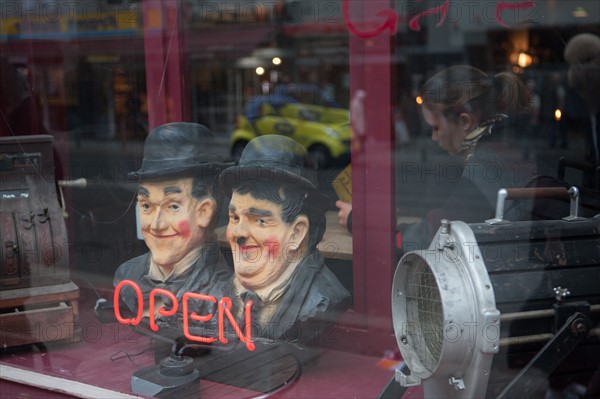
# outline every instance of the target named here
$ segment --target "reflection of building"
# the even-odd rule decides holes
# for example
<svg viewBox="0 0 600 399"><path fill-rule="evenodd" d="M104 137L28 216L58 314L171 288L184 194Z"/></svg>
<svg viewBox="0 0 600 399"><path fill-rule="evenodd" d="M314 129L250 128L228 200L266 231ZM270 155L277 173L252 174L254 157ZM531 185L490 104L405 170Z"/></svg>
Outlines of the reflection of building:
<svg viewBox="0 0 600 399"><path fill-rule="evenodd" d="M187 49L192 88L191 97L192 120L205 124L218 132L226 132L231 127L236 115L240 112L248 90L260 88L260 81L252 68L251 73L243 73L247 70L237 67L237 61L249 55L254 49L268 45L272 43L275 32L270 26L219 26L191 30L187 39Z"/></svg>
<svg viewBox="0 0 600 399"><path fill-rule="evenodd" d="M141 88L145 80L143 61L143 42L139 9L120 6L112 6L89 2L16 2L5 4L0 34L0 40L11 60L20 60L31 68L32 78L42 106L47 111L46 124L51 131L75 130L82 134L94 134L109 137L115 137L115 116L119 107L115 102L115 91L114 72L118 65L128 65L123 71L127 79L135 84L134 89ZM90 98L89 93L97 94Z"/></svg>
<svg viewBox="0 0 600 399"><path fill-rule="evenodd" d="M177 46L190 77L183 90L191 89L183 100L186 118L205 123L220 132L229 130L248 95L269 92L276 83L313 83L329 90L340 104L347 106L349 100L348 51L348 31L342 15L343 1L323 3L307 1L244 2L222 0L214 2L185 2L178 12L181 19L180 30L186 38ZM115 68L120 67L134 86L130 106L138 106L145 92L145 67L141 2L101 2L11 2L4 9L0 40L6 43L9 55L44 64L44 68L34 69L34 78L39 89L43 106L49 109L49 127L62 130L84 125L109 127L108 136L114 138L118 109L119 93L110 93ZM470 63L487 70L502 70L511 64L517 72L538 67L544 63L561 61L556 26L564 30L563 36L569 36L573 26L590 23L590 29L599 29L593 18L599 11L595 1L583 1L576 9L568 2L541 2L531 9L503 10L502 22L520 29L507 29L498 23L493 1L469 4L452 1L445 18L439 13L416 18L439 2L397 1L393 9L400 18L397 29L395 59L399 82L419 81L424 74L441 65L439 60ZM148 30L163 29L169 17L159 9L147 11L145 24ZM406 86L398 96L402 105L412 105L413 87ZM80 102L81 92L92 90L105 98ZM268 51L284 53L276 66ZM86 71L94 77L94 83L84 79ZM164 41L162 51L174 51ZM419 31L415 31L414 18L418 21ZM260 76L255 70L263 67Z"/></svg>

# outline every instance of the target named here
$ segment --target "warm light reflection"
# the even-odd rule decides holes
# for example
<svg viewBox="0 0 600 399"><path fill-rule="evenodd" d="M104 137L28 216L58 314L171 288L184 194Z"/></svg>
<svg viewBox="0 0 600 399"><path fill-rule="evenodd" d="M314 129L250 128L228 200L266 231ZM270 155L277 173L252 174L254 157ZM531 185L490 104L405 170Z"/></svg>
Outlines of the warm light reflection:
<svg viewBox="0 0 600 399"><path fill-rule="evenodd" d="M560 121L562 117L562 113L560 109L556 109L554 112L554 118L556 121Z"/></svg>
<svg viewBox="0 0 600 399"><path fill-rule="evenodd" d="M265 73L265 69L262 67L257 67L255 70L256 74L260 76L261 76Z"/></svg>
<svg viewBox="0 0 600 399"><path fill-rule="evenodd" d="M533 60L531 56L525 52L521 52L518 56L517 63L520 67L524 68L529 66L531 65Z"/></svg>
<svg viewBox="0 0 600 399"><path fill-rule="evenodd" d="M415 100L418 105L421 105L423 102L423 100L421 96L417 96Z"/></svg>
<svg viewBox="0 0 600 399"><path fill-rule="evenodd" d="M281 58L277 57L275 57L272 59L272 63L275 65L280 65L282 62Z"/></svg>
<svg viewBox="0 0 600 399"><path fill-rule="evenodd" d="M572 12L572 15L577 18L583 18L588 17L589 14L585 8L581 6L577 6Z"/></svg>

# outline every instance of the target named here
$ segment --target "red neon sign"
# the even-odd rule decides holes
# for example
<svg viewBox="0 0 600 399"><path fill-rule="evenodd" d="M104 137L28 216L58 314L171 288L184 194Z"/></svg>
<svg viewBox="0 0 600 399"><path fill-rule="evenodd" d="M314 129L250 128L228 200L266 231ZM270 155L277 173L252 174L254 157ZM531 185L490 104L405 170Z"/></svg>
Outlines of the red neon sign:
<svg viewBox="0 0 600 399"><path fill-rule="evenodd" d="M255 346L252 340L252 329L251 318L252 300L245 304L244 312L245 318L244 333L231 312L232 303L230 298L224 297L218 300L213 296L190 292L186 292L182 298L183 328L184 336L193 341L205 343L211 343L218 340L223 344L229 343L225 336L225 319L228 320L239 339L246 344L247 349L251 351L255 350ZM132 280L123 280L116 286L113 301L115 305L114 311L117 322L128 325L137 325L142 321L144 305L143 296L140 287ZM189 299L203 300L218 304L217 322L218 326L218 337L207 337L190 334L190 319L197 322L208 322L213 318L213 314L199 315L195 312L189 312ZM121 315L119 298L121 289L125 286L131 286L136 293L138 310L135 318L125 318ZM162 316L169 317L175 315L179 307L179 302L175 295L166 289L156 288L149 293L149 309L154 309L156 305L156 296L167 296L173 304L169 310L164 307L158 308L158 313ZM158 331L159 327L156 323L154 311L150 311L150 328L154 331Z"/></svg>

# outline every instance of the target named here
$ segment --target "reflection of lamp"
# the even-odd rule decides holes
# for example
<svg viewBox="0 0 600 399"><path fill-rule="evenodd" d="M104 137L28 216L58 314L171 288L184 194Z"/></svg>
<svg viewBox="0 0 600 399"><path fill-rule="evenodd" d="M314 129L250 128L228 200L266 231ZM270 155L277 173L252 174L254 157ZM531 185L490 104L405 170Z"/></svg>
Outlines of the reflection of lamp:
<svg viewBox="0 0 600 399"><path fill-rule="evenodd" d="M276 57L280 58L292 55L290 51L285 49L272 47L267 48L260 48L256 49L252 52L252 56L259 58L266 59L272 59Z"/></svg>
<svg viewBox="0 0 600 399"><path fill-rule="evenodd" d="M236 61L236 66L239 68L255 68L261 65L262 62L263 61L255 57L251 56L252 57L245 57L239 58L237 62Z"/></svg>
<svg viewBox="0 0 600 399"><path fill-rule="evenodd" d="M577 6L572 12L572 15L577 18L583 18L588 17L588 13L586 9L585 11L585 8L581 6Z"/></svg>
<svg viewBox="0 0 600 399"><path fill-rule="evenodd" d="M265 73L265 69L264 68L259 66L259 67L256 68L255 71L257 75L261 76Z"/></svg>
<svg viewBox="0 0 600 399"><path fill-rule="evenodd" d="M520 51L513 53L510 58L510 60L512 64L521 68L525 68L530 66L534 61L534 59L530 54L525 51Z"/></svg>
<svg viewBox="0 0 600 399"><path fill-rule="evenodd" d="M560 121L562 117L562 111L560 109L556 109L554 112L554 118L556 121Z"/></svg>
<svg viewBox="0 0 600 399"><path fill-rule="evenodd" d="M277 57L275 57L272 59L272 63L275 65L280 65L282 62L281 58Z"/></svg>
<svg viewBox="0 0 600 399"><path fill-rule="evenodd" d="M524 52L519 52L517 60L517 64L521 67L525 68L531 65L533 60L532 57L528 54Z"/></svg>

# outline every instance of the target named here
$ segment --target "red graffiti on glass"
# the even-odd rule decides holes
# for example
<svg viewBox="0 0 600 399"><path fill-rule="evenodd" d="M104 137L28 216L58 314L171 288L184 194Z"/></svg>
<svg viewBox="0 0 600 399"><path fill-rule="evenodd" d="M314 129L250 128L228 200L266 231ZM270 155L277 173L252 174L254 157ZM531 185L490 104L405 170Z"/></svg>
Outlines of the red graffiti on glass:
<svg viewBox="0 0 600 399"><path fill-rule="evenodd" d="M417 31L421 31L420 19L427 16L431 15L440 14L440 19L436 26L437 27L441 27L447 17L450 0L445 0L443 4L432 8L417 14L410 19L408 25L411 30Z"/></svg>
<svg viewBox="0 0 600 399"><path fill-rule="evenodd" d="M342 7L342 13L347 27L351 33L360 38L366 39L376 37L388 30L390 35L396 34L398 21L407 20L394 10L387 8L377 12L375 15L385 19L377 26L373 28L369 25L361 29L351 20L349 10L350 0L343 0ZM420 31L421 27L420 19L432 15L439 15L439 21L435 27L441 27L447 18L450 5L450 0L446 0L441 4L421 12L411 17L408 21L409 30ZM495 22L504 27L511 28L504 20L502 15L505 10L527 10L535 7L535 0L525 0L518 2L511 2L501 1L496 3L495 8Z"/></svg>
<svg viewBox="0 0 600 399"><path fill-rule="evenodd" d="M530 9L535 7L534 0L527 0L522 2L516 3L510 3L502 1L496 4L496 8L495 19L498 24L505 27L510 28L510 26L503 20L502 15L503 10L525 10Z"/></svg>
<svg viewBox="0 0 600 399"><path fill-rule="evenodd" d="M397 29L397 24L399 17L397 13L392 9L388 8L377 12L376 15L384 17L385 19L382 24L374 29L360 29L351 21L349 7L349 0L343 0L342 7L342 14L348 28L353 34L360 38L366 39L378 36L389 28L390 34L394 34Z"/></svg>
<svg viewBox="0 0 600 399"><path fill-rule="evenodd" d="M183 317L183 328L184 336L194 342L211 343L218 340L223 344L227 344L228 340L225 336L225 319L228 320L239 339L246 344L247 350L255 351L255 346L252 340L252 331L251 318L252 300L245 303L244 312L245 320L243 332L231 311L232 303L230 298L224 297L218 300L214 296L188 292L183 295L181 302ZM140 287L132 280L123 280L116 286L114 294L114 311L117 321L123 324L136 326L142 321L144 305L143 297ZM195 335L190 332L190 320L197 322L208 322L213 318L214 314L201 315L189 310L189 299L208 301L218 305L217 319L218 329L218 337L207 337ZM119 303L120 291L125 286L131 286L137 295L137 313L135 317L129 318L124 318L121 313ZM154 309L157 296L167 296L172 304L170 310L164 307L158 308L158 314L167 317L175 315L179 307L179 301L173 293L165 289L155 288L150 292L148 300L150 309ZM150 328L155 332L159 330L155 317L155 312L149 312Z"/></svg>

